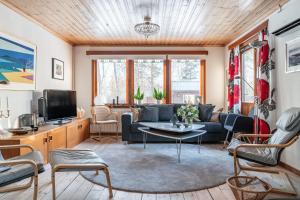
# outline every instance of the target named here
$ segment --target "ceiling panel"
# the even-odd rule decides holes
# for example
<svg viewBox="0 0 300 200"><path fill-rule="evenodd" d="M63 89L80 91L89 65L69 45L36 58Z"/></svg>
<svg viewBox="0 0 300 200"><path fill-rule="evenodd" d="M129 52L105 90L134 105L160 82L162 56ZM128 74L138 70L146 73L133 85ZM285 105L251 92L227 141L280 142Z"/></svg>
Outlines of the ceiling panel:
<svg viewBox="0 0 300 200"><path fill-rule="evenodd" d="M239 35L245 32L258 23L262 21L279 8L279 4L284 5L288 0L0 0L5 4L16 9L32 18L52 31L68 42L78 45L82 44L97 45L193 45L225 45ZM152 22L159 24L161 28L159 33L147 39L134 31L135 24L143 22L143 17L148 14L152 17Z"/></svg>

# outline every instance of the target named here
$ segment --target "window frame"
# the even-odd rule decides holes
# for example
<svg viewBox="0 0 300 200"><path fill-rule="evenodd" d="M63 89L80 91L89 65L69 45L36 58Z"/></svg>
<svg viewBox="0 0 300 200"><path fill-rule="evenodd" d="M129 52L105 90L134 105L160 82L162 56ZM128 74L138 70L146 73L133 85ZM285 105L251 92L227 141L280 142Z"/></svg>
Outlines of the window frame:
<svg viewBox="0 0 300 200"><path fill-rule="evenodd" d="M126 97L125 104L111 105L113 104L105 104L110 107L123 108L127 108L133 106L134 106L134 60L132 59L126 59ZM167 55L166 57L163 61L163 88L166 94L166 97L164 103L169 104L173 103L172 102L172 91L171 82L171 60L170 60ZM206 59L201 59L200 57L200 83L199 81L200 87L200 96L202 96L202 103L206 103ZM93 59L91 62L92 71L91 78L92 85L91 106L95 106L94 101L94 100L97 95L97 60Z"/></svg>
<svg viewBox="0 0 300 200"><path fill-rule="evenodd" d="M249 46L249 44L243 47L240 53L240 87L241 87L240 91L241 111L242 114L247 115L254 106L254 104L255 98L253 102L251 102L243 101L243 85L245 84L244 81L243 72L244 68L243 63L243 53L244 53L252 49L253 49L254 59L253 58L253 63L254 71L253 69L254 77L254 83L253 87L254 91L254 98L257 94L256 88L257 86L257 75L256 77L257 71L257 49L254 48Z"/></svg>

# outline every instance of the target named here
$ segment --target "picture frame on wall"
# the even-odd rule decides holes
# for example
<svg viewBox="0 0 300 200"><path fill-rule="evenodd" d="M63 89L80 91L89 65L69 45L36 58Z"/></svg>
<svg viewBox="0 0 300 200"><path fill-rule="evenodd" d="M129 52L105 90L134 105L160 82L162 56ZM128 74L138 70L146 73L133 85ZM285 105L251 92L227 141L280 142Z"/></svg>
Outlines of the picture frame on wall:
<svg viewBox="0 0 300 200"><path fill-rule="evenodd" d="M9 35L0 32L0 90L36 90L36 63L37 51L36 45L30 43Z"/></svg>
<svg viewBox="0 0 300 200"><path fill-rule="evenodd" d="M56 58L52 58L52 77L53 79L64 80L64 62Z"/></svg>
<svg viewBox="0 0 300 200"><path fill-rule="evenodd" d="M290 73L300 71L300 37L297 38L290 41L286 42L286 70L285 68L286 73Z"/></svg>

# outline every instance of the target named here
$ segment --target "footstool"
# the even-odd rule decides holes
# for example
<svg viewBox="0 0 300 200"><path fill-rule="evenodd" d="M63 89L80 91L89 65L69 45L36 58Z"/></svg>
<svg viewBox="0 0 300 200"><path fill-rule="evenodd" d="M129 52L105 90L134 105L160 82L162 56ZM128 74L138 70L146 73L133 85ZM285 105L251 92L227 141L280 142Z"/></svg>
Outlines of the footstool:
<svg viewBox="0 0 300 200"><path fill-rule="evenodd" d="M90 150L64 149L58 149L53 151L52 152L51 150L49 155L50 163L52 170L51 176L52 180L52 192L53 200L57 199L56 198L55 189L55 173L57 172L76 171L94 171L95 169L96 174L98 174L98 170L103 170L106 176L108 188L109 190L109 197L111 198L113 195L108 166L96 153Z"/></svg>

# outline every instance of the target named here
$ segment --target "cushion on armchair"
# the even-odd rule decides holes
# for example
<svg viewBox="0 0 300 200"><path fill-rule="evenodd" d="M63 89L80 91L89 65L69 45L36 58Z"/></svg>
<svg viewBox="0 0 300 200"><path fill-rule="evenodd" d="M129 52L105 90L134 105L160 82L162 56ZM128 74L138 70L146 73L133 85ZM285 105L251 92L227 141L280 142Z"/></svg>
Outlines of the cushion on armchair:
<svg viewBox="0 0 300 200"><path fill-rule="evenodd" d="M242 147L238 149L237 154L238 157L243 158L250 161L253 161L258 163L265 164L273 166L277 164L277 158L274 158L269 148L255 148L251 147L251 148L246 147ZM227 149L231 155L234 151L237 146L241 144L246 144L246 143L234 138L233 138L227 148Z"/></svg>
<svg viewBox="0 0 300 200"><path fill-rule="evenodd" d="M33 176L34 172L34 171L31 165L27 164L24 164L20 165L14 165L10 167L11 168L1 173L0 174L0 187L13 183L17 182L26 178ZM44 164L43 158L40 152L38 151L34 151L27 154L15 157L7 160L17 160L26 159L35 161L37 164L39 173L44 172L43 162Z"/></svg>

